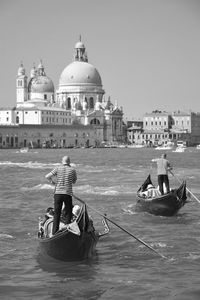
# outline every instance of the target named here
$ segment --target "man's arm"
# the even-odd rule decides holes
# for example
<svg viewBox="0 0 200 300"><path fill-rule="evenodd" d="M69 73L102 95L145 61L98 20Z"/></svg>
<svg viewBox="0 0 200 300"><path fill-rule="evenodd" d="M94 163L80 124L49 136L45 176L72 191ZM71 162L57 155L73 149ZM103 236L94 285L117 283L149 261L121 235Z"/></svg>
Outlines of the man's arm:
<svg viewBox="0 0 200 300"><path fill-rule="evenodd" d="M157 162L158 160L158 158L153 159L150 161L154 162Z"/></svg>
<svg viewBox="0 0 200 300"><path fill-rule="evenodd" d="M168 161L167 168L168 172L169 171L173 169L173 168L169 162Z"/></svg>
<svg viewBox="0 0 200 300"><path fill-rule="evenodd" d="M51 171L50 173L48 173L45 177L50 183L55 184L55 183L52 179L54 175Z"/></svg>

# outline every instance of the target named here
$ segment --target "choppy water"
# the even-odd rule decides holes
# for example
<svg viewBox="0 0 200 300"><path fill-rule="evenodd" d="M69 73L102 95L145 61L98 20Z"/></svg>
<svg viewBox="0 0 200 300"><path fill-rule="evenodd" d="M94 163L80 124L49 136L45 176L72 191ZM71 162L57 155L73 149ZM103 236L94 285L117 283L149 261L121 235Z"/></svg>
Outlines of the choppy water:
<svg viewBox="0 0 200 300"><path fill-rule="evenodd" d="M176 217L161 217L135 212L136 192L139 186L150 172L156 182L156 170L150 162L152 158L158 157L161 153L153 149L80 149L38 150L34 149L24 154L14 150L0 150L0 168L1 172L0 183L1 190L0 197L0 299L38 299L42 300L51 299L104 299L182 299L200 299L199 273L200 269L200 204L192 197L190 202L185 205ZM37 239L38 219L43 213L47 206L53 206L53 189L45 180L44 175L61 161L62 155L70 155L72 162L77 169L78 181L74 188L74 193L101 213L107 213L108 217L168 258L164 259L112 224L110 224L111 233L98 242L96 255L89 261L65 263L42 258L39 252ZM168 157L173 165L176 178L170 177L170 181L172 188L180 184L177 180L186 179L189 188L196 197L200 200L200 151L189 147L185 153L175 153L168 151ZM93 218L98 218L93 211L89 211Z"/></svg>

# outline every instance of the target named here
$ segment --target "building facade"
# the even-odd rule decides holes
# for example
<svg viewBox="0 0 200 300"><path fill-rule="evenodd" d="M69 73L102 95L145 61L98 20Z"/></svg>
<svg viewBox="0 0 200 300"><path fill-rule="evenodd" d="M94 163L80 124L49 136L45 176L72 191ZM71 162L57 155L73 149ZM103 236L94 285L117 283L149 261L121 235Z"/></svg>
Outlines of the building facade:
<svg viewBox="0 0 200 300"><path fill-rule="evenodd" d="M42 61L41 60L37 68L33 65L28 78L22 62L19 67L16 80L16 107L0 109L0 124L1 128L0 135L0 147L17 147L21 145L33 143L34 145L39 147L49 138L48 133L48 128L51 128L51 134L57 142L53 143L60 146L78 146L83 144L88 136L86 145L91 146L100 146L102 143L123 142L124 138L123 131L123 112L122 107L112 103L109 96L106 101L106 99L100 74L94 66L89 63L85 47L80 38L75 46L74 61L65 67L60 76L57 90L55 91L53 82L46 74ZM62 139L59 133L59 127L63 132L69 140ZM38 137L40 131L40 139L33 138L37 131ZM68 137L76 135L76 139ZM78 135L74 128L78 129ZM8 130L11 125L12 130ZM26 133L26 139L23 138ZM11 136L6 135L11 134Z"/></svg>
<svg viewBox="0 0 200 300"><path fill-rule="evenodd" d="M169 142L173 142L176 146L177 141L181 140L185 142L188 146L192 146L196 145L200 143L200 114L192 112L185 112L177 111L172 113L159 111L157 110L150 113L146 113L143 118L143 124L142 128L128 128L128 133L130 137L132 134L132 140L137 144L143 144L149 146L154 146L166 144Z"/></svg>

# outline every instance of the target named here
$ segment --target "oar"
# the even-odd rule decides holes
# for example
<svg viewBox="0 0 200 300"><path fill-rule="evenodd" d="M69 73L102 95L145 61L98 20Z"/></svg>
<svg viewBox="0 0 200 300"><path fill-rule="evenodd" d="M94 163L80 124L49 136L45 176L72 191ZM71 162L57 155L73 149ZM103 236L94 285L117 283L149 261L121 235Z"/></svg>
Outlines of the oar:
<svg viewBox="0 0 200 300"><path fill-rule="evenodd" d="M186 186L186 189L194 198L199 204L200 202L200 200L189 190ZM176 176L174 174L171 170L169 171L172 175L172 176L176 178L179 182L180 183L181 183L180 179Z"/></svg>
<svg viewBox="0 0 200 300"><path fill-rule="evenodd" d="M167 259L167 257L166 257L153 248L145 242L131 233L121 226L117 224L117 223L112 220L95 209L89 205L87 203L87 206L98 214L102 217L106 219L113 224L131 236L144 245L148 248L150 249L163 258ZM85 201L82 200L73 194L73 197L79 201L84 204L86 204Z"/></svg>

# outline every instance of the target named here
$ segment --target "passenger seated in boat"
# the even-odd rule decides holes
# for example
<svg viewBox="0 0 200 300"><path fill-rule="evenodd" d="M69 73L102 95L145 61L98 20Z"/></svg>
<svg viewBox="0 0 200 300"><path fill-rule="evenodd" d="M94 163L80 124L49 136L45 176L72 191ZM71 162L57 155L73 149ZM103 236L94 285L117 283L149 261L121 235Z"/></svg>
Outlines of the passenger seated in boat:
<svg viewBox="0 0 200 300"><path fill-rule="evenodd" d="M80 212L80 208L81 209L79 205L74 205L72 211L72 222L78 218Z"/></svg>
<svg viewBox="0 0 200 300"><path fill-rule="evenodd" d="M155 198L160 196L161 195L158 188L154 188L156 187L151 184L148 184L148 185L145 191L141 192L140 195L141 197L146 198Z"/></svg>
<svg viewBox="0 0 200 300"><path fill-rule="evenodd" d="M52 207L51 207L49 207L46 211L45 217L39 224L39 232L40 236L51 238L52 236L53 221L54 211ZM72 219L70 224L64 224L65 218L61 216L61 220L59 226L59 230L58 232L62 231L68 228L69 226L71 224L76 220L80 212L80 208L81 209L79 205L75 205L73 208L72 213ZM76 231L79 232L78 227L77 229L75 228Z"/></svg>

